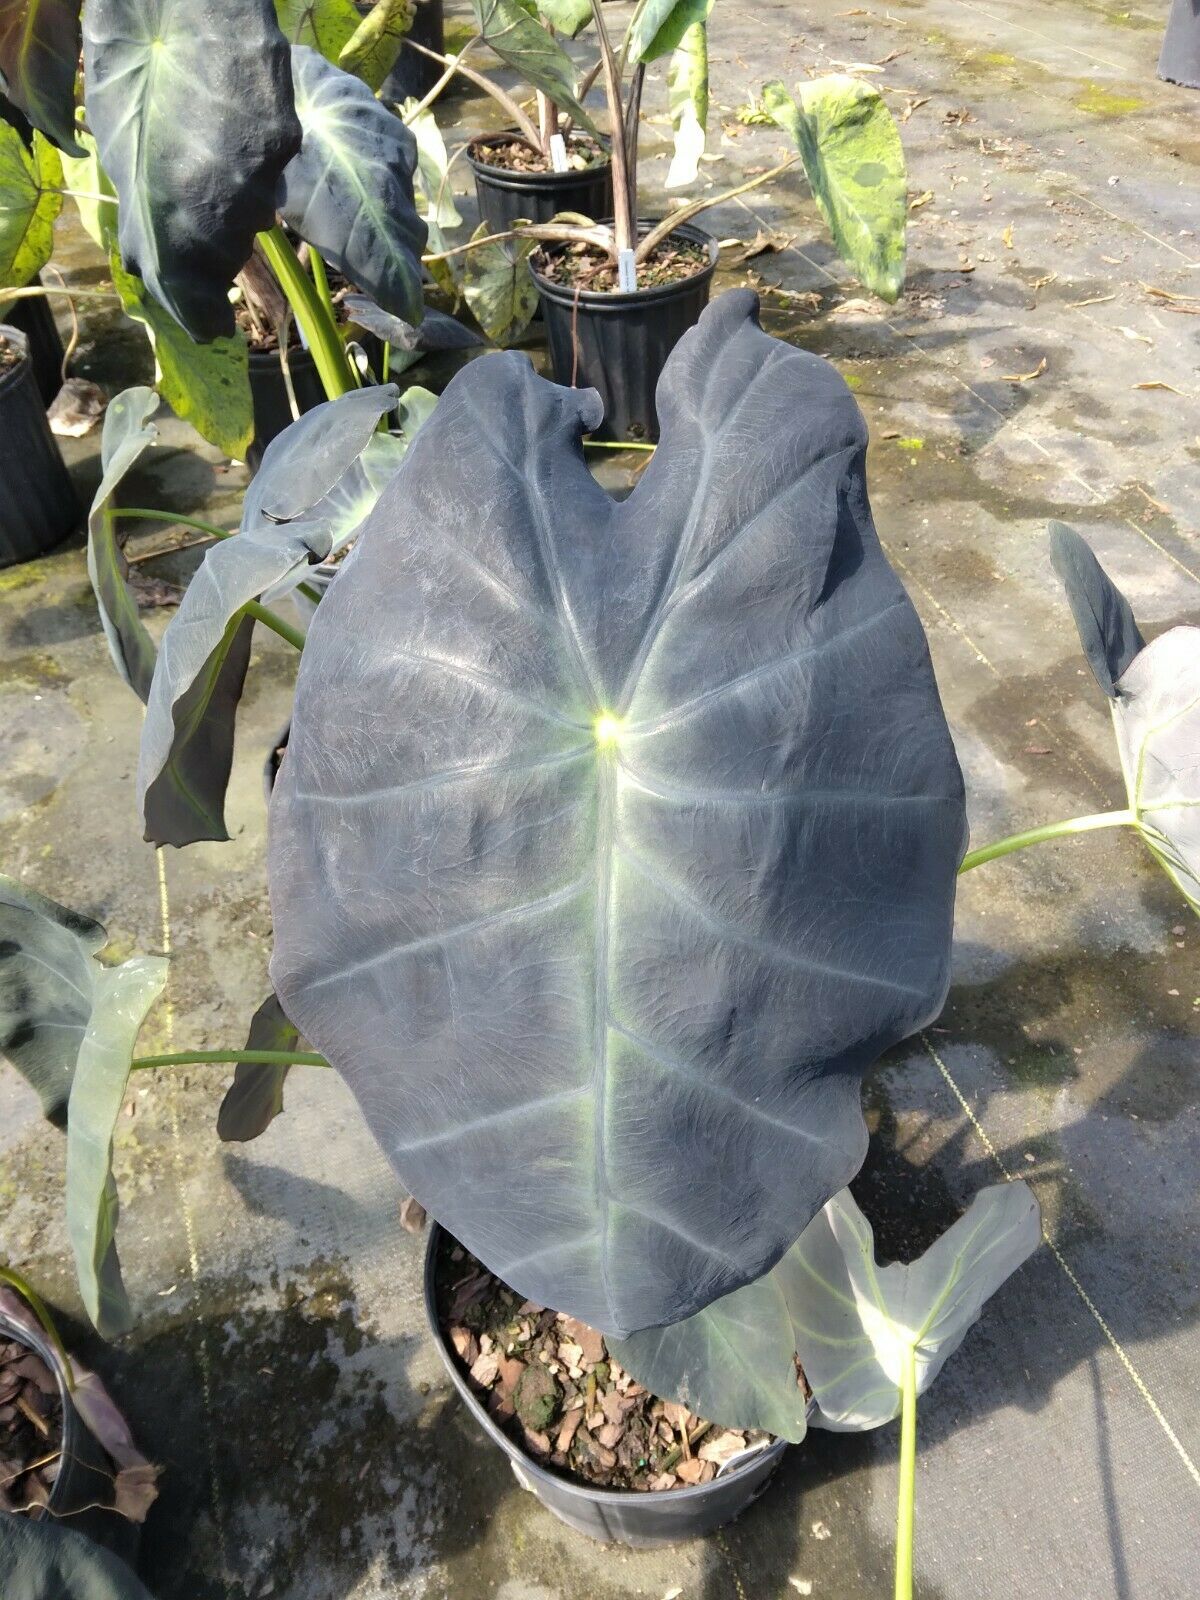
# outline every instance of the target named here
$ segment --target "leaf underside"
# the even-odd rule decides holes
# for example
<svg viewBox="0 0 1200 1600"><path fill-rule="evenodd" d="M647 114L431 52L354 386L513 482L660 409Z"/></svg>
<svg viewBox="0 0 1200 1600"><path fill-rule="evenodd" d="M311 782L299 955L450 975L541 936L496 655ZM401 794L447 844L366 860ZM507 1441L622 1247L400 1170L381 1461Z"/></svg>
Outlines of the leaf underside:
<svg viewBox="0 0 1200 1600"><path fill-rule="evenodd" d="M553 387L515 355L488 356L456 376L411 448L317 612L301 664L289 752L272 804L270 872L276 931L273 980L289 1017L346 1075L383 1147L422 1204L520 1292L614 1333L676 1321L767 1271L860 1164L867 1144L858 1084L869 1062L936 1012L946 993L955 873L966 841L962 784L918 619L877 543L864 491L865 426L844 383L829 364L761 333L753 294L725 294L677 346L658 389L663 441L630 498L617 505L589 474L579 436L600 421L595 393ZM617 741L595 735L601 712L624 720Z"/></svg>
<svg viewBox="0 0 1200 1600"><path fill-rule="evenodd" d="M126 268L142 279L152 296L196 339L207 340L235 331L228 288L250 255L255 234L274 225L279 178L300 144L300 126L293 106L289 51L269 0L88 0L83 28L88 117L104 167L119 193L119 245Z"/></svg>
<svg viewBox="0 0 1200 1600"><path fill-rule="evenodd" d="M144 703L149 695L157 650L140 616L135 598L128 585L128 568L112 523L111 502L124 476L159 435L149 420L159 407L157 394L141 385L122 391L106 408L101 441L102 478L89 511L87 565L110 655L119 674Z"/></svg>

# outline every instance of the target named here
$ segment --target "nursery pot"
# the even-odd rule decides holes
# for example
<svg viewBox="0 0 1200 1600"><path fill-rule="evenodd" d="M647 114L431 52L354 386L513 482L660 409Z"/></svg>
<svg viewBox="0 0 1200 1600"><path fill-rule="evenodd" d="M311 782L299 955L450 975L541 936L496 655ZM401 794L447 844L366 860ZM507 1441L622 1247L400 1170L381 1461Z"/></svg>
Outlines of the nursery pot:
<svg viewBox="0 0 1200 1600"><path fill-rule="evenodd" d="M11 341L23 355L16 365L0 370L0 567L31 559L51 549L75 528L80 510L67 469L49 427L30 356L30 341L24 332L10 324L0 323L0 337Z"/></svg>
<svg viewBox="0 0 1200 1600"><path fill-rule="evenodd" d="M476 137L468 144L467 159L473 171L480 214L491 232L507 232L518 219L541 223L549 222L558 212L571 211L593 218L608 216L612 209L611 163L607 160L581 171L520 173L493 166L476 156L478 150L523 139L518 130L510 129L497 134Z"/></svg>
<svg viewBox="0 0 1200 1600"><path fill-rule="evenodd" d="M391 70L381 87L380 98L388 105L401 103L408 97L422 98L440 78L444 70L439 63L408 48L406 39L444 55L444 17L443 0L417 0L412 26Z"/></svg>
<svg viewBox="0 0 1200 1600"><path fill-rule="evenodd" d="M535 1461L496 1424L462 1375L440 1328L436 1303L436 1266L441 1230L431 1222L425 1260L424 1291L427 1318L439 1352L458 1393L478 1425L508 1457L517 1481L564 1523L598 1541L642 1548L674 1544L708 1534L738 1516L761 1495L786 1450L786 1440L775 1440L708 1484L654 1492L599 1489Z"/></svg>
<svg viewBox="0 0 1200 1600"><path fill-rule="evenodd" d="M62 385L62 372L64 349L48 299L44 295L17 299L5 305L0 291L0 321L15 327L26 335L35 378L44 406L50 407ZM40 277L34 277L31 286L41 285Z"/></svg>
<svg viewBox="0 0 1200 1600"><path fill-rule="evenodd" d="M719 252L715 238L700 229L684 223L669 238L703 246L709 260L698 272L680 282L623 293L581 290L549 280L532 268L541 303L555 380L561 385L596 388L604 402L604 421L594 435L597 439L657 442L659 431L654 395L666 360L683 333L695 324L707 303ZM639 223L639 236L647 233L654 224L649 221Z"/></svg>
<svg viewBox="0 0 1200 1600"><path fill-rule="evenodd" d="M294 421L279 351L252 352L249 357L249 374L255 430L254 439L247 457L250 466L256 470L266 446ZM289 351L288 366L297 405L302 414L325 401L326 394L312 355L307 349L297 348Z"/></svg>
<svg viewBox="0 0 1200 1600"><path fill-rule="evenodd" d="M105 1451L89 1431L75 1407L59 1355L46 1333L14 1321L0 1308L0 1341L18 1343L37 1354L55 1377L62 1409L61 1462L44 1516L73 1529L116 1553L132 1566L140 1541L140 1526L103 1504L111 1495L113 1468Z"/></svg>

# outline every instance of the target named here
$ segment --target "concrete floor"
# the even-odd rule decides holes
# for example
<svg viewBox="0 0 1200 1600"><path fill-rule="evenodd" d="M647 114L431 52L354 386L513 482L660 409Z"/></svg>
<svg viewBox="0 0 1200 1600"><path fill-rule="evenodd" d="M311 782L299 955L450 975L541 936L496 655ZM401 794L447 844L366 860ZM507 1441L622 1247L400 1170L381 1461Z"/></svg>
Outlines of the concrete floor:
<svg viewBox="0 0 1200 1600"><path fill-rule="evenodd" d="M791 243L744 266L725 249L724 282L756 272L765 286L764 326L833 359L855 388L872 427L871 484L878 528L924 619L968 781L975 843L1039 821L1124 803L1109 726L1046 559L1045 518L1060 516L1088 533L1149 631L1200 618L1198 324L1144 287L1200 296L1196 193L1200 99L1153 76L1167 1L891 0L891 5L720 3L713 18L712 185L774 160L780 135L732 119L763 78L870 62L903 124L913 198L908 294L894 309L862 303L793 176L714 215L714 232L750 240L761 227ZM917 1560L921 1599L1185 1600L1200 1591L1196 1065L1200 1025L1196 921L1132 838L1098 834L991 865L963 880L954 989L939 1025L882 1061L865 1090L875 1137L858 1192L892 1254L916 1250L986 1182L1017 1172L1037 1187L1050 1241L997 1298L921 1407ZM897 1438L893 1427L858 1439L819 1434L794 1451L762 1502L714 1541L642 1555L593 1547L545 1515L463 1418L425 1333L419 1295L420 1246L397 1226L400 1192L335 1078L296 1071L284 1115L255 1145L222 1148L212 1131L224 1076L199 1070L139 1086L119 1141L123 1257L140 1322L119 1348L92 1350L166 1474L144 1542L144 1576L161 1600L367 1600L390 1595L518 1600L778 1600L798 1594L844 1600L888 1590ZM147 1032L160 1048L237 1044L266 986L270 931L263 873L262 755L287 714L291 660L263 638L242 713L231 802L234 842L155 857L138 839L132 788L140 714L107 663L78 545L0 577L5 868L108 924L119 952L171 950L173 981ZM61 1212L63 1145L13 1074L0 1072L0 1252L76 1311ZM143 503L231 516L243 475L170 425L137 490ZM105 344L91 314L79 369L118 387L140 357L136 337ZM474 98L449 103L455 140L490 119ZM95 481L95 435L71 448L83 486ZM102 273L83 245L65 240L79 282Z"/></svg>

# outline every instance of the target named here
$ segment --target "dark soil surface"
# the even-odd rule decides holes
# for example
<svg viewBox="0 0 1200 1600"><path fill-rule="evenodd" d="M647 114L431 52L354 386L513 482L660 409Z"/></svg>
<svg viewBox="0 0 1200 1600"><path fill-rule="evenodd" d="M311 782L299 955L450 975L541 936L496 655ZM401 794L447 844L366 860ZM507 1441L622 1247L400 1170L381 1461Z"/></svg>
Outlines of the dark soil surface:
<svg viewBox="0 0 1200 1600"><path fill-rule="evenodd" d="M522 138L515 138L503 144L479 144L472 146L470 154L482 164L515 173L550 174L553 168L549 158ZM589 135L572 134L566 143L569 168L574 171L584 171L607 161L608 153Z"/></svg>
<svg viewBox="0 0 1200 1600"><path fill-rule="evenodd" d="M534 268L539 274L553 282L593 292L615 292L618 284L616 264L598 247L583 243L570 243L541 249L533 257ZM684 281L708 265L708 253L703 247L689 242L668 238L655 247L647 260L638 264L637 283L639 288L654 288Z"/></svg>
<svg viewBox="0 0 1200 1600"><path fill-rule="evenodd" d="M18 365L23 358L23 352L16 342L9 339L5 336L0 336L0 373Z"/></svg>
<svg viewBox="0 0 1200 1600"><path fill-rule="evenodd" d="M0 1511L27 1512L47 1505L59 1468L62 1438L62 1415L61 1400L55 1376L38 1355L19 1342L0 1342Z"/></svg>
<svg viewBox="0 0 1200 1600"><path fill-rule="evenodd" d="M633 1380L609 1355L602 1334L571 1317L530 1302L499 1280L443 1231L436 1272L439 1323L463 1371L497 1423L537 1461L552 1465L596 1487L657 1492L711 1482L721 1465L770 1437L764 1433L727 1430L701 1419L679 1403L659 1399Z"/></svg>

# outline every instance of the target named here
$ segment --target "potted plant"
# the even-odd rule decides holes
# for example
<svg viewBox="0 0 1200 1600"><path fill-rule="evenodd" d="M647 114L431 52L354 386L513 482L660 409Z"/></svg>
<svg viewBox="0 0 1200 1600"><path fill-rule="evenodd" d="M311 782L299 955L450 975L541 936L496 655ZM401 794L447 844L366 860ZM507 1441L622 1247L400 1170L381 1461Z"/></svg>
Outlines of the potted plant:
<svg viewBox="0 0 1200 1600"><path fill-rule="evenodd" d="M0 1490L0 1514L71 1530L131 1562L135 1561L141 1525L157 1495L158 1470L137 1449L124 1420L98 1376L68 1352L45 1303L21 1274L0 1262L0 1456L6 1467Z"/></svg>
<svg viewBox="0 0 1200 1600"><path fill-rule="evenodd" d="M44 403L37 384L27 335L14 326L0 322L0 567L31 559L54 547L74 529L80 513L71 480L46 419Z"/></svg>
<svg viewBox="0 0 1200 1600"><path fill-rule="evenodd" d="M613 199L611 217L581 204L546 219L546 204L536 215L508 173L506 209L491 209L486 190L501 181L489 176L479 196L485 222L468 245L436 253L439 261L465 253L468 300L475 253L491 258L506 247L517 265L530 261L558 383L596 388L604 403L603 440L654 440L659 436L654 394L667 355L706 304L719 252L715 238L693 225L704 211L781 175L800 161L838 249L870 290L894 301L903 283L907 198L905 164L898 131L877 90L840 73L802 84L795 101L778 82L764 86L762 104L797 146L797 153L732 189L686 203L662 220L646 219L639 206L638 157L642 95L647 65L668 56L667 83L676 147L666 186L680 187L696 180L708 108L707 10L665 0L645 0L636 7L619 47L610 42L601 0L569 0L561 8L574 33L593 20L599 59L576 85L572 61L514 0L475 0L479 37L538 88L538 124L459 57L447 65L504 102L518 122L519 143L538 151L563 127L593 128L581 99L599 76L606 97ZM479 179L480 141L467 147Z"/></svg>
<svg viewBox="0 0 1200 1600"><path fill-rule="evenodd" d="M596 396L544 382L515 354L473 363L455 378L414 441L303 640L293 735L272 804L269 870L275 931L274 984L241 1048L136 1056L137 1033L168 977L162 956L100 963L104 930L10 881L0 891L1 1037L50 1112L67 1110L67 1218L84 1305L104 1335L120 1334L132 1318L116 1259L111 1142L131 1071L236 1062L219 1125L223 1137L254 1137L280 1111L289 1070L335 1066L352 1086L387 1155L439 1223L426 1255L432 1322L458 1382L492 1423L521 1421L505 1439L526 1480L592 1530L632 1537L707 1526L757 1487L778 1445L811 1425L856 1429L902 1418L896 1594L910 1594L916 1400L991 1293L1037 1242L1036 1207L1021 1183L986 1191L918 1263L879 1269L868 1226L845 1191L867 1148L858 1080L880 1051L936 1013L945 992L956 872L1078 826L1057 823L966 855L963 789L919 623L873 532L863 476L866 432L848 389L827 362L762 335L745 292L723 296L676 348L659 390L665 440L629 500L612 502L586 471L579 436L599 419ZM241 534L214 549L157 664L143 738L138 790L150 837L204 767L190 733L267 592L330 546L327 500L359 458L391 396L348 395L276 440L248 494ZM1136 774L1148 748L1166 770L1173 743L1137 669L1188 644L1149 645L1077 548L1087 645L1128 701L1127 764ZM658 1492L635 1496L570 1477L581 1429L602 1449L632 1400L643 1423L675 1430L680 1454L658 1456ZM1179 763L1169 792L1131 790L1135 822L1179 882L1194 846L1173 815L1194 802L1195 763Z"/></svg>
<svg viewBox="0 0 1200 1600"><path fill-rule="evenodd" d="M110 260L114 290L128 315L144 324L155 350L158 389L178 413L229 454L244 459L256 434L247 331L278 347L282 306L306 349L296 360L290 398L311 397L313 374L328 398L347 392L361 381L336 322L325 268L339 270L389 312L419 325L423 307L420 258L427 234L414 206L415 138L372 92L392 65L399 42L392 3L382 3L363 20L349 3L352 30L333 47L338 65L307 42L288 43L270 0L157 0L149 9L131 0L90 0L82 26L86 105L75 105L75 65L80 45L79 11L63 6L39 15L39 48L11 64L9 91L35 127L27 150L6 122L0 124L0 285L19 284L7 298L22 301L49 291L30 282L49 254L52 224L65 192L75 196L86 226ZM320 6L304 9L313 43ZM169 70L150 73L151 58Z"/></svg>

